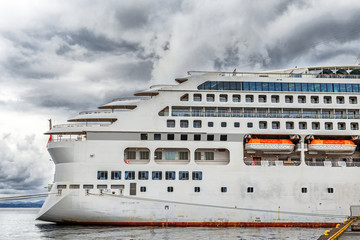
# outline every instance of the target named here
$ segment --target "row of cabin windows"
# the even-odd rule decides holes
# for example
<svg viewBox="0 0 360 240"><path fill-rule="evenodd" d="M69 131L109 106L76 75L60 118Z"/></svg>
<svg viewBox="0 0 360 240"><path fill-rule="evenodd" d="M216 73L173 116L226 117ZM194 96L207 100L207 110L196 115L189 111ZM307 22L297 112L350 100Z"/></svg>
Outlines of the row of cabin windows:
<svg viewBox="0 0 360 240"><path fill-rule="evenodd" d="M189 126L189 121L187 120L180 120L180 127L183 128L188 128ZM170 128L174 128L176 127L176 123L175 120L167 120L167 127ZM201 125L201 120L194 120L193 123L193 127L196 128L201 128L202 124ZM238 128L240 127L240 123L238 122L234 122L234 127ZM225 122L221 122L221 127L227 127L227 123ZM208 127L213 127L214 125L214 123L212 122L208 122Z"/></svg>
<svg viewBox="0 0 360 240"><path fill-rule="evenodd" d="M193 140L196 141L201 141L202 139L202 135L200 134L194 134L193 136ZM183 141L187 141L188 139L188 134L180 134L180 140ZM167 134L167 140L175 140L175 134L171 133ZM140 139L143 140L148 140L148 134L144 133L143 133L141 134L140 135ZM215 136L213 134L209 134L208 136L207 134L207 140L210 141L214 141ZM227 141L227 135L220 135L219 141ZM161 134L154 134L154 140L161 140ZM237 125L236 123L236 126L240 126L239 124ZM235 124L234 125L235 127Z"/></svg>
<svg viewBox="0 0 360 240"><path fill-rule="evenodd" d="M308 126L307 122L299 122L298 124L298 128L302 130L304 130L308 129ZM260 121L259 124L259 129L268 129L268 122L264 121ZM318 122L312 122L311 125L311 129L314 130L320 130L320 123ZM335 125L331 122L325 122L324 125L325 130L333 130L333 125ZM338 123L337 124L337 129L340 130L346 130L346 123L344 122L340 122ZM280 122L271 122L271 128L274 129L280 129ZM359 124L357 123L350 123L350 126L351 130L359 130ZM294 122L286 122L286 129L294 129ZM248 127L253 127L252 123L248 123Z"/></svg>
<svg viewBox="0 0 360 240"><path fill-rule="evenodd" d="M155 151L154 154L154 159L157 160L175 160L176 158L176 152L169 151L165 151L164 155L162 151ZM126 159L128 160L132 160L137 159L136 156L137 151L126 151ZM177 152L178 156L178 160L189 160L189 152L183 152L179 151L181 152ZM214 160L214 152L204 152L204 160ZM148 160L150 152L148 151L140 151L140 159L143 160ZM195 160L201 160L201 156L202 152L195 152ZM209 141L213 141L214 139L214 135L207 135L207 140ZM142 154L142 153L146 153L147 154Z"/></svg>
<svg viewBox="0 0 360 240"><path fill-rule="evenodd" d="M230 90L245 91L249 91L282 92L282 91L289 92L360 92L360 84L336 83L310 83L276 82L245 82L223 81L206 81L198 86L198 90Z"/></svg>
<svg viewBox="0 0 360 240"><path fill-rule="evenodd" d="M179 171L178 174L178 179L181 180L190 180L190 175L189 171ZM153 171L151 172L152 180L162 180L163 176L163 172L161 171ZM149 171L138 171L138 180L149 180ZM136 177L135 171L125 171L124 174L124 179L127 180L135 180L135 175ZM166 171L165 174L165 180L176 180L176 172L174 171ZM97 179L100 180L108 180L108 171L98 171L97 174ZM202 171L193 171L191 175L192 176L192 180L202 180ZM111 171L111 180L121 180L121 171Z"/></svg>
<svg viewBox="0 0 360 240"><path fill-rule="evenodd" d="M258 98L258 102L260 103L264 103L268 102L268 96L266 95L259 95ZM319 96L310 96L310 103L317 104L321 101L320 100ZM278 95L271 95L271 103L280 103L280 96ZM209 102L214 102L215 100L215 95L213 94L206 94L206 101ZM285 98L285 103L294 103L294 96L290 95L286 95ZM323 99L323 103L327 104L331 104L333 100L332 101L332 96L324 96ZM344 104L346 99L342 96L336 96L336 103L339 104ZM228 95L224 94L220 94L219 97L219 101L222 102L228 102ZM250 103L254 102L254 95L245 95L245 102L249 102ZM350 96L349 99L349 104L357 104L358 100L356 96ZM297 102L300 103L307 103L306 96L298 96L297 98ZM193 100L196 101L202 101L202 94L194 94L193 96ZM240 102L241 100L241 96L239 95L232 95L232 101L235 102ZM184 101L182 97L180 101Z"/></svg>
<svg viewBox="0 0 360 240"><path fill-rule="evenodd" d="M68 189L80 189L80 185L78 184L70 184ZM92 189L95 187L91 184L84 184L82 189ZM189 176L188 173L181 176L184 179L180 179L180 171L179 173L179 179L182 180L189 180ZM58 186L57 184L57 189L66 189L67 185L63 184L59 184ZM115 189L124 187L124 185L111 185L111 188ZM247 192L249 193L253 193L254 191L254 187L247 187ZM301 189L301 193L308 193L308 188L306 187L302 187ZM106 189L108 185L97 185L98 190L99 189ZM328 193L334 193L334 188L330 187L326 189ZM228 192L227 187L221 187L220 191L224 193ZM146 192L146 188L145 186L141 186L140 188L140 192ZM170 187L167 187L168 192L173 192L174 188L172 186L168 186ZM200 192L200 187L194 187L194 192ZM160 178L160 179L152 179L155 180L161 180L161 178L161 174L156 177ZM198 179L196 180L200 180L202 179Z"/></svg>

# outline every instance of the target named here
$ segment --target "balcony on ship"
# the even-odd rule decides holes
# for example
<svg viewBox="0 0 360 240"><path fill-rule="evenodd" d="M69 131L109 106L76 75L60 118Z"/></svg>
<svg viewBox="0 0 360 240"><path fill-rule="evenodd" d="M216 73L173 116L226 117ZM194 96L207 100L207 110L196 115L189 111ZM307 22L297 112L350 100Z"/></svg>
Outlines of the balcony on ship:
<svg viewBox="0 0 360 240"><path fill-rule="evenodd" d="M208 164L227 165L230 161L230 153L228 149L218 148L220 149L208 148L199 148L195 150L195 163L200 164Z"/></svg>
<svg viewBox="0 0 360 240"><path fill-rule="evenodd" d="M190 152L188 149L184 148L157 148L154 153L154 159L156 163L161 164L188 164L190 161Z"/></svg>
<svg viewBox="0 0 360 240"><path fill-rule="evenodd" d="M145 164L150 162L150 150L147 148L126 148L124 152L124 160L126 164Z"/></svg>

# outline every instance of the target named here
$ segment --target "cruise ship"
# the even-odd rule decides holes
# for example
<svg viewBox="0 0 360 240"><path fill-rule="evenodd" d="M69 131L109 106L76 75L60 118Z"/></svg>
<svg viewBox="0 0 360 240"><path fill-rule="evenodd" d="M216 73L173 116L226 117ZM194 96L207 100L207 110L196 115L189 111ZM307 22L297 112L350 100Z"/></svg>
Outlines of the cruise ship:
<svg viewBox="0 0 360 240"><path fill-rule="evenodd" d="M38 219L57 223L80 224L100 224L168 226L280 226L321 227L330 226L360 212L360 133L359 129L360 83L360 66L319 66L260 72L208 72L194 71L188 72L186 77L176 78L173 85L156 85L147 90L135 93L133 97L115 99L93 111L84 111L64 124L52 126L45 134L49 135L48 150L55 165L54 181L49 186L48 196L38 215Z"/></svg>

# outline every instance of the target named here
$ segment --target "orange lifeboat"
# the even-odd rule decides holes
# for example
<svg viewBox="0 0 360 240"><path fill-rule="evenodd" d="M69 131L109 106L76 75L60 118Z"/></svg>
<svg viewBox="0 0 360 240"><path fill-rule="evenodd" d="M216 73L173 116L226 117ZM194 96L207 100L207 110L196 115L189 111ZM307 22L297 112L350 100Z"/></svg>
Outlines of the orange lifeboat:
<svg viewBox="0 0 360 240"><path fill-rule="evenodd" d="M349 140L331 140L313 139L308 146L309 154L313 153L317 154L318 152L322 152L326 154L341 154L339 153L348 154L353 154L356 148L356 144L353 141Z"/></svg>
<svg viewBox="0 0 360 240"><path fill-rule="evenodd" d="M292 152L295 146L291 140L285 139L265 139L251 138L245 145L245 150L249 153L253 152L254 153L256 152L271 153L288 154Z"/></svg>

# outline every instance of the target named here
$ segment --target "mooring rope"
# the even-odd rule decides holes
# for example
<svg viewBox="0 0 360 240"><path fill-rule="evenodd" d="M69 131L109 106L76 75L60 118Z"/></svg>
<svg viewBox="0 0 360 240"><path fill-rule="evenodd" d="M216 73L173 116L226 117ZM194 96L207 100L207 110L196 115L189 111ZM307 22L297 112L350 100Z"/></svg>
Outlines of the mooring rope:
<svg viewBox="0 0 360 240"><path fill-rule="evenodd" d="M347 215L328 214L314 213L299 212L289 211L282 211L276 210L260 209L250 208L236 207L238 206L233 207L217 205L208 204L194 203L175 201L169 200L165 200L146 198L119 195L109 194L100 194L88 193L89 195L102 196L108 196L121 198L135 200L136 200L159 202L187 205L202 207L218 208L223 209L235 210L242 211L263 212L269 213L295 215L308 216L329 217L342 218L346 218L349 216Z"/></svg>

